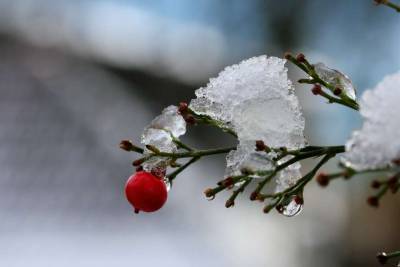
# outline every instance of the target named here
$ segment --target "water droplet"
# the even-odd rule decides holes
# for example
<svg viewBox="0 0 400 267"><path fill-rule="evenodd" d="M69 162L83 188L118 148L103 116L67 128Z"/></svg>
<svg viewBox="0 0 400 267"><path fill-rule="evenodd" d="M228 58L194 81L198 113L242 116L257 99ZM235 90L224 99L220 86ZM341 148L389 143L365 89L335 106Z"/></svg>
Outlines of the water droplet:
<svg viewBox="0 0 400 267"><path fill-rule="evenodd" d="M163 180L164 184L165 183L167 191L169 191L171 188L171 183L167 177L164 177Z"/></svg>
<svg viewBox="0 0 400 267"><path fill-rule="evenodd" d="M297 195L293 195L285 199L282 204L282 210L280 211L284 216L291 217L298 215L302 210L303 206L303 202L301 197Z"/></svg>
<svg viewBox="0 0 400 267"><path fill-rule="evenodd" d="M331 84L335 87L338 87L343 90L346 95L352 100L356 100L356 90L353 85L349 77L337 70L328 68L325 64L321 63L318 63L314 65L315 71L321 79Z"/></svg>

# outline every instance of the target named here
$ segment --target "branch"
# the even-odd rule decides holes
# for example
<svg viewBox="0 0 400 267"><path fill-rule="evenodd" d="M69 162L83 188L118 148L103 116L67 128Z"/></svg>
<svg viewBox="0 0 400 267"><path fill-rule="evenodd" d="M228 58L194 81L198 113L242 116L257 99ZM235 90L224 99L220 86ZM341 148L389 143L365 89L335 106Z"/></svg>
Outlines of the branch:
<svg viewBox="0 0 400 267"><path fill-rule="evenodd" d="M319 87L317 90L313 89L313 93L320 95L325 98L331 103L335 103L340 104L355 110L359 110L359 106L358 103L350 98L340 90L331 84L321 79L314 69L314 66L307 61L303 54L298 54L297 58L293 56L289 53L285 53L285 58L294 64L306 73L312 78L308 79L301 79L297 81L300 83L315 84L316 86L321 85L328 89L333 93L341 97L335 97L325 92Z"/></svg>
<svg viewBox="0 0 400 267"><path fill-rule="evenodd" d="M381 5L379 4L385 5L393 9L398 12L400 12L400 5L394 3L388 0L374 0L374 1L376 5Z"/></svg>

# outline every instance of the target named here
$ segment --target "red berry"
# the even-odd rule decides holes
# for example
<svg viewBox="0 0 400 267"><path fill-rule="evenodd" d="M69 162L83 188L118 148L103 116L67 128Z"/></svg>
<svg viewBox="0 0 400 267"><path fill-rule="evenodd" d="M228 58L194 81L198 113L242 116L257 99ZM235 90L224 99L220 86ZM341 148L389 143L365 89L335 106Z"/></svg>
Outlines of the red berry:
<svg viewBox="0 0 400 267"><path fill-rule="evenodd" d="M165 203L167 199L167 189L165 183L161 180L155 176L150 173L144 171L140 171L135 174L129 177L126 183L125 188L126 197L135 209L135 211L153 212L161 208Z"/></svg>

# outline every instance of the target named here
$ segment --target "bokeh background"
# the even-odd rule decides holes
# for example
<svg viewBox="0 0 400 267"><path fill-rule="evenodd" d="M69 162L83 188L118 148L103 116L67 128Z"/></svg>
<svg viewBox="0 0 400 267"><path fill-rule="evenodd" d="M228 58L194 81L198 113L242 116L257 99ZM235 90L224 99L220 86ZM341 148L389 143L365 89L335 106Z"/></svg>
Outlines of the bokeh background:
<svg viewBox="0 0 400 267"><path fill-rule="evenodd" d="M298 217L288 218L275 214L263 215L261 205L247 201L247 196L241 198L233 209L224 209L224 200L229 194L221 194L213 201L206 201L201 192L221 178L224 168L224 157L207 158L180 175L170 193L166 206L157 213L135 215L124 197L123 189L126 178L134 171L131 165L134 155L118 150L119 140L127 138L138 141L143 127L167 105L193 98L194 90L204 84L224 67L249 57L263 54L282 56L285 51L304 52L312 62L321 61L348 74L360 93L376 84L385 75L400 70L400 16L390 8L373 6L372 1L321 1L317 0L285 1L264 0L200 1L168 0L153 1L115 0L88 1L66 0L0 0L0 267L51 266L281 266L289 267L314 266L377 266L374 256L377 251L400 249L400 200L398 196L386 196L380 209L372 209L365 204L370 177L336 182L323 190L311 182L305 193L305 210ZM312 145L343 144L352 130L359 127L360 119L357 113L335 105L328 105L310 93L309 87L296 85L306 118L307 137ZM198 147L211 147L235 142L227 136L209 128L199 128L190 132L185 140ZM295 80L304 74L289 66L291 78ZM325 170L334 170L337 163L330 163Z"/></svg>

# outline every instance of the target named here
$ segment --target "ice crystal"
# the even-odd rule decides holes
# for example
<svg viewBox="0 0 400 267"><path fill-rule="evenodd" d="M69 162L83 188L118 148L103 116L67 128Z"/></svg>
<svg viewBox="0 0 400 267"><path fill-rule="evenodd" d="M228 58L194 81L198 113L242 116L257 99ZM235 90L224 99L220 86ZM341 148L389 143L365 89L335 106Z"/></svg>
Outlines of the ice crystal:
<svg viewBox="0 0 400 267"><path fill-rule="evenodd" d="M144 130L141 142L145 145L149 145L153 146L162 152L166 152L171 153L177 150L176 144L173 142L173 138L176 138L182 135L186 132L186 123L182 116L178 112L178 108L175 106L169 106L163 110L161 114L154 119ZM168 162L166 158L162 157L152 157L143 164L143 168L147 171L151 171L154 167L161 168L165 168ZM146 148L144 154L144 155L148 155L151 151Z"/></svg>
<svg viewBox="0 0 400 267"><path fill-rule="evenodd" d="M245 60L236 65L226 67L216 78L212 78L206 87L196 90L197 98L191 101L190 108L197 113L207 115L233 129L238 134L239 144L236 150L231 152L227 157L227 163L226 176L239 175L242 169L247 168L253 171L266 171L271 170L276 166L272 159L273 155L255 151L255 140L263 140L269 147L279 147L284 146L291 149L302 147L306 144L303 134L304 121L297 98L294 94L294 90L291 81L287 78L286 60L274 57L268 57L264 55ZM283 185L286 176L281 174L278 178ZM292 169L297 169L301 166L297 164Z"/></svg>
<svg viewBox="0 0 400 267"><path fill-rule="evenodd" d="M392 75L386 76L374 89L365 91L362 97L360 105L360 111L364 121L362 128L360 130L353 132L352 136L346 144L346 152L342 158L342 162L347 166L357 170L361 170L382 168L392 164L392 160L400 158L400 122L399 118L400 110L400 72Z"/></svg>
<svg viewBox="0 0 400 267"><path fill-rule="evenodd" d="M325 64L321 63L316 63L318 64L314 64L314 68L319 77L326 82L330 83L332 85L336 88L337 87L343 90L344 94L348 96L351 100L356 100L356 91L349 77L337 70L328 68Z"/></svg>

